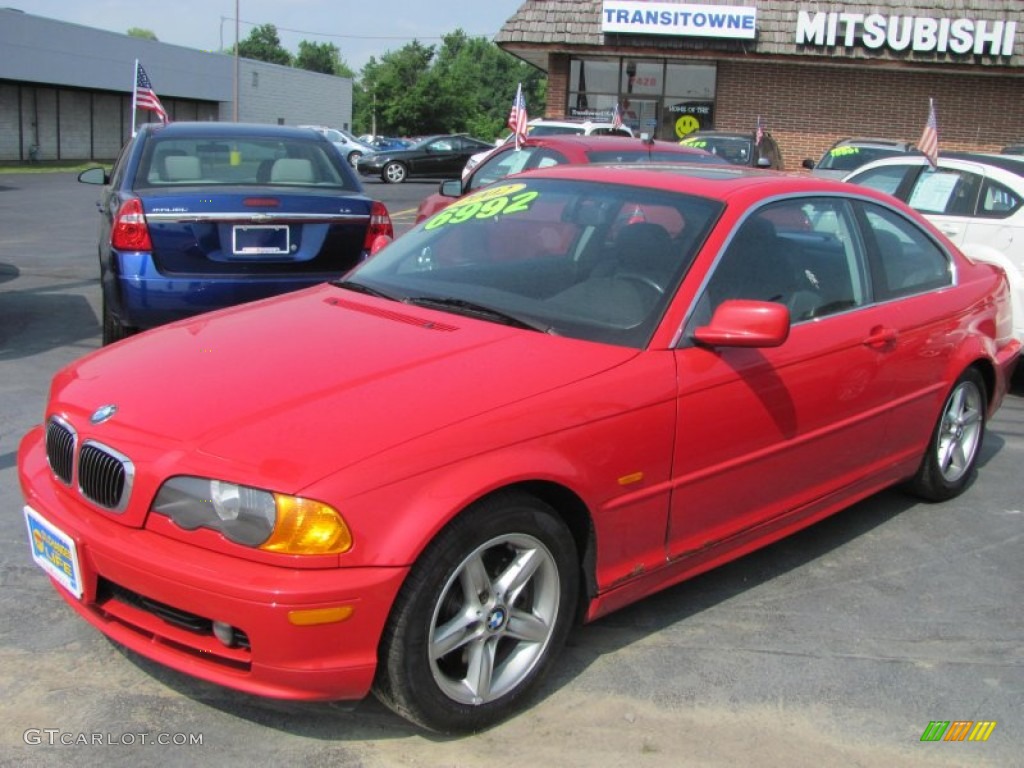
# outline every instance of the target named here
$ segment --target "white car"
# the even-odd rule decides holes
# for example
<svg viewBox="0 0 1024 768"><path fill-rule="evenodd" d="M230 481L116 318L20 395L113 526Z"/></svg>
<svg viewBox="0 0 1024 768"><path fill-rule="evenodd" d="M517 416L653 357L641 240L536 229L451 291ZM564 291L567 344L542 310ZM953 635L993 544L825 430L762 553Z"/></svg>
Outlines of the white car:
<svg viewBox="0 0 1024 768"><path fill-rule="evenodd" d="M632 129L625 125L616 126L611 122L604 122L584 121L568 119L563 120L542 118L535 118L527 122L527 131L529 136L572 135L601 135L634 136ZM463 181L472 169L494 150L488 150L473 155L467 162L462 172ZM514 133L495 141L495 147L501 147L513 139Z"/></svg>
<svg viewBox="0 0 1024 768"><path fill-rule="evenodd" d="M932 169L924 155L903 155L868 163L845 177L844 181L856 183L892 194L923 214L971 258L1001 265L1008 275L1012 291L1014 331L1018 338L1024 339L1024 156L963 153L946 153L939 156L937 168Z"/></svg>
<svg viewBox="0 0 1024 768"><path fill-rule="evenodd" d="M343 130L324 126L310 125L304 125L298 127L311 128L323 134L337 147L339 151L352 167L356 166L358 159L364 155L376 151L373 147L360 141L352 134Z"/></svg>

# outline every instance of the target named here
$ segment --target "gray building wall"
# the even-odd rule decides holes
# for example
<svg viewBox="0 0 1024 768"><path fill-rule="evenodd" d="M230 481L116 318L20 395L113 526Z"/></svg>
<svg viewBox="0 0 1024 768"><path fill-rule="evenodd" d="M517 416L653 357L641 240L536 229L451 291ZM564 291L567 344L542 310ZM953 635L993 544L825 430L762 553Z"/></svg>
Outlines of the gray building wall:
<svg viewBox="0 0 1024 768"><path fill-rule="evenodd" d="M272 123L291 125L315 124L350 129L352 110L352 80L243 58L239 63L239 120L243 122ZM227 121L232 119L232 106L230 100L221 104L220 120Z"/></svg>
<svg viewBox="0 0 1024 768"><path fill-rule="evenodd" d="M0 162L39 160L112 160L132 133L131 107L135 59L140 61L171 120L233 120L235 61L232 56L187 48L44 18L5 8L0 10ZM239 120L247 122L350 126L352 111L352 80L246 59L239 61ZM141 110L136 113L136 123L155 121L154 114Z"/></svg>

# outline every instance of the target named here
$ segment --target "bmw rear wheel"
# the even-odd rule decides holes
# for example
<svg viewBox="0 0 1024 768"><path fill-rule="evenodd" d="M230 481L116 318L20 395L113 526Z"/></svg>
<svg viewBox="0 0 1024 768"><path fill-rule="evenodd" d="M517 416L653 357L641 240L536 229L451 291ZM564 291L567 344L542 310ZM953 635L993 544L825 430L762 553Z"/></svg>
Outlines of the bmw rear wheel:
<svg viewBox="0 0 1024 768"><path fill-rule="evenodd" d="M574 614L579 586L579 563L572 535L551 508L534 498L516 492L485 499L467 510L444 529L415 564L397 598L382 639L374 691L380 700L399 714L431 730L447 733L473 732L506 718L546 672L567 637Z"/></svg>
<svg viewBox="0 0 1024 768"><path fill-rule="evenodd" d="M386 164L382 172L382 180L388 183L401 183L406 179L407 173L406 167L401 162L393 161Z"/></svg>
<svg viewBox="0 0 1024 768"><path fill-rule="evenodd" d="M910 483L910 490L928 501L940 501L955 497L963 491L975 470L986 427L987 395L985 384L979 372L972 368L965 371L956 382L944 403L920 468Z"/></svg>

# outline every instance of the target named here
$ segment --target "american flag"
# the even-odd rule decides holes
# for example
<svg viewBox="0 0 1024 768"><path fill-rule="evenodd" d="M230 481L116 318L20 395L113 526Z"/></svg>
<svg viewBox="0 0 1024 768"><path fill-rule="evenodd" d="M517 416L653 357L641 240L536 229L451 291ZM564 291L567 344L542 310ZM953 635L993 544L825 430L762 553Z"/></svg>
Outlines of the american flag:
<svg viewBox="0 0 1024 768"><path fill-rule="evenodd" d="M522 92L521 82L518 87L516 96L511 109L508 120L508 126L515 136L516 145L526 139L528 130L528 118L525 101Z"/></svg>
<svg viewBox="0 0 1024 768"><path fill-rule="evenodd" d="M614 109L612 120L612 125L615 130L623 127L623 113L621 104L617 102Z"/></svg>
<svg viewBox="0 0 1024 768"><path fill-rule="evenodd" d="M137 63L136 68L135 99L135 104L137 108L154 112L162 123L169 123L169 116L152 88L151 82L147 74L141 65Z"/></svg>
<svg viewBox="0 0 1024 768"><path fill-rule="evenodd" d="M925 156L933 168L937 167L938 153L938 143L937 122L933 99L929 99L929 113L926 124L918 144L918 148Z"/></svg>

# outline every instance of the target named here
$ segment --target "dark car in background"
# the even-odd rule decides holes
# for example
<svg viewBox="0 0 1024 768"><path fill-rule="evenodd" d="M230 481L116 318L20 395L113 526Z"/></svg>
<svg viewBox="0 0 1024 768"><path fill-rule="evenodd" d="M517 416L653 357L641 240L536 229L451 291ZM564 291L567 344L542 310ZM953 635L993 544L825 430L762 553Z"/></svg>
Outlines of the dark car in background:
<svg viewBox="0 0 1024 768"><path fill-rule="evenodd" d="M694 132L681 140L680 144L704 150L716 155L733 165L778 170L784 170L782 155L777 143L768 131L763 131L759 140L754 132L746 133L708 130Z"/></svg>
<svg viewBox="0 0 1024 768"><path fill-rule="evenodd" d="M98 203L100 221L98 250L102 288L103 344L111 343L137 331L208 311L298 289L342 275L366 257L378 236L393 237L392 223L385 205L366 196L357 177L325 136L305 128L208 122L175 122L167 125L147 124L125 146L110 173L96 167L79 174L80 182L104 185Z"/></svg>
<svg viewBox="0 0 1024 768"><path fill-rule="evenodd" d="M387 183L402 183L408 178L442 178L459 176L468 159L475 154L493 148L492 144L466 135L452 134L426 137L406 148L385 150L367 154L360 158L356 165L357 170L364 176L377 176Z"/></svg>
<svg viewBox="0 0 1024 768"><path fill-rule="evenodd" d="M841 179L849 173L867 163L886 158L912 153L917 149L912 143L899 139L873 138L860 138L852 137L837 141L825 152L820 160L816 163L810 158L804 159L801 165L806 169L811 170L813 175L829 178Z"/></svg>
<svg viewBox="0 0 1024 768"><path fill-rule="evenodd" d="M529 170L563 164L609 163L624 164L657 162L726 164L724 160L703 150L663 141L643 141L627 136L553 134L552 135L530 136L517 149L511 142L501 145L488 154L461 180L444 181L439 186L439 190L422 201L417 210L416 223L448 207L460 197L513 174Z"/></svg>

